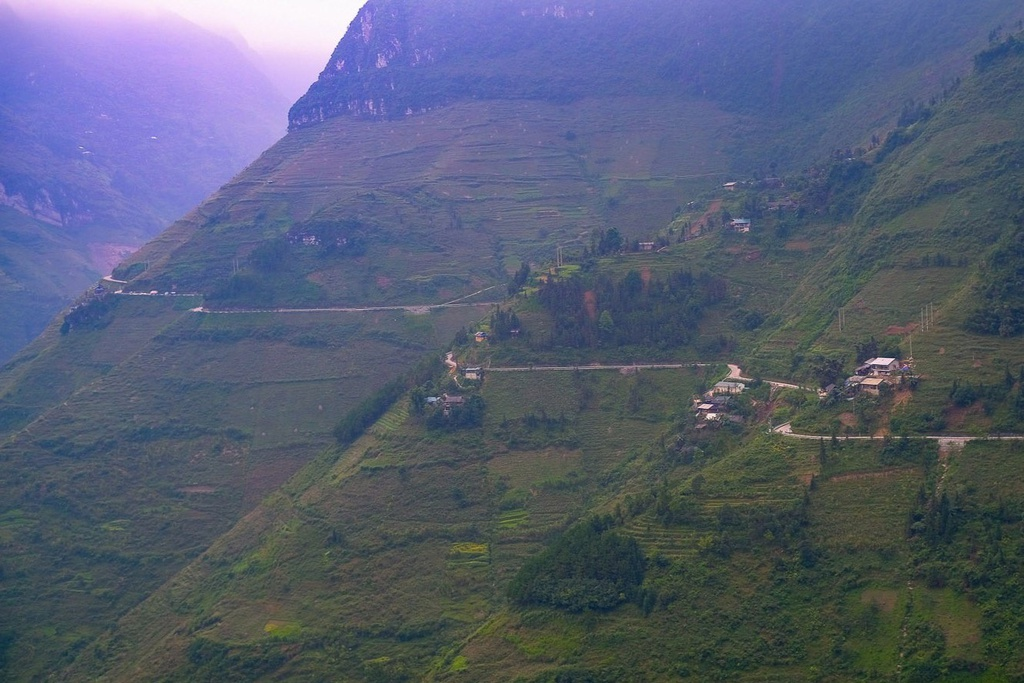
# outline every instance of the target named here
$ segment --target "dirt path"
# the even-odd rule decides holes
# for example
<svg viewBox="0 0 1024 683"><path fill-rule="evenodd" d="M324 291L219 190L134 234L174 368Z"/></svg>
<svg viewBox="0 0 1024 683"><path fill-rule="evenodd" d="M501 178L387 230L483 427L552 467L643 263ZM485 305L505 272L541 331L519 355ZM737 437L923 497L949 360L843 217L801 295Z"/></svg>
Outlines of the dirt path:
<svg viewBox="0 0 1024 683"><path fill-rule="evenodd" d="M450 306L458 303L475 296L499 287L502 285L493 285L472 293L458 298L441 305L442 306ZM499 302L482 302L485 303L489 303L494 304Z"/></svg>
<svg viewBox="0 0 1024 683"><path fill-rule="evenodd" d="M742 376L742 369L737 364L726 364L730 371L727 380L750 382L754 379ZM784 388L801 389L807 391L813 391L812 389L798 385L790 383L768 380L762 380L766 383L773 387L780 388Z"/></svg>
<svg viewBox="0 0 1024 683"><path fill-rule="evenodd" d="M700 236L709 226L710 219L721 211L723 200L716 199L711 201L706 211L691 226L687 234L686 239L693 239Z"/></svg>
<svg viewBox="0 0 1024 683"><path fill-rule="evenodd" d="M936 484L936 498L940 495L944 487L948 472L950 460L954 455L959 455L963 450L964 446L964 442L941 438L938 440L939 450L938 458L941 470L940 476Z"/></svg>

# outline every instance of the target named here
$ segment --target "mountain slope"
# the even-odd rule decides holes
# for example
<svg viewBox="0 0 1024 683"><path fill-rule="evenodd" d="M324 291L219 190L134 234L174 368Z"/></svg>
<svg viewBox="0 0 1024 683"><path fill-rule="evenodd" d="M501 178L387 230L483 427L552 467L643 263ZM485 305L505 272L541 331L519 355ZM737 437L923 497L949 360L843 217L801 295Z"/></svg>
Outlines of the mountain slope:
<svg viewBox="0 0 1024 683"><path fill-rule="evenodd" d="M0 111L0 203L52 227L39 229L55 235L79 256L64 261L64 248L47 248L50 238L42 236L36 254L19 254L17 271L5 267L4 308L20 312L0 338L0 358L5 359L41 331L47 320L91 281L227 180L281 134L284 104L265 78L228 42L171 15L149 20L118 17L19 17L6 5L0 8L0 85L5 93ZM3 252L12 256L26 224L13 217L10 232L4 222Z"/></svg>
<svg viewBox="0 0 1024 683"><path fill-rule="evenodd" d="M785 311L792 319L765 348L787 345L790 351L817 343L827 349L849 347L857 335L875 334L883 314L888 320L880 332L890 326L912 330L921 324L921 308L931 304L950 327L963 329L969 316L983 304L981 288L1008 276L992 266L999 246L1014 242L1019 231L1022 175L1019 141L1024 135L1021 125L1022 104L1017 90L1024 82L1020 59L1005 56L952 92L946 102L926 111L922 118L897 131L877 153L885 162L873 168L859 161L836 161L833 174L859 186L864 200L829 260L823 261L796 291ZM847 315L852 327L841 333L836 315L838 307L860 307L865 316ZM792 360L768 353L764 357L773 359L764 368L768 373L789 365ZM976 340L959 353L967 354L979 344ZM981 56L1002 51L995 46ZM934 359L947 366L953 359ZM921 288L922 280L933 284Z"/></svg>
<svg viewBox="0 0 1024 683"><path fill-rule="evenodd" d="M686 398L725 370L691 368L633 373L561 371L487 374L480 391L488 406L481 428L438 434L402 399L359 440L345 450L329 450L126 618L70 671L71 678L191 680L206 677L306 680L343 676L356 680L708 680L854 680L908 676L914 680L1005 680L1021 672L1024 662L1013 643L1021 594L1011 587L1024 537L1015 467L1021 442L793 439L749 429L696 430ZM991 385L1024 362L1019 340L996 341L964 331L962 302L972 301L973 265L989 262L985 245L1014 230L1015 195L985 202L993 187L1017 186L1018 164L995 153L1018 141L1024 57L1008 58L970 79L912 133L914 140L877 161L877 175L852 226L840 234L854 246L806 256L806 291L826 272L854 286L848 327L813 338L817 350L830 351L886 329L886 320L914 313L914 285L948 314L917 338L921 388L906 393L891 417L906 420L947 390L949 372ZM588 556L581 530L603 528L637 542L646 555L642 592L621 597L621 606L583 608L574 602L603 570L568 564L566 549ZM693 241L662 254L623 256L598 263L598 271L643 267L652 280L671 267L701 263L708 247ZM761 385L754 401L814 414L815 404L794 394L779 402ZM765 235L758 269L765 287L778 287L770 272L779 265ZM471 342L455 351L469 363L502 356L501 346L481 351ZM975 248L966 265L939 257L956 245ZM562 576L574 586L547 598L544 581ZM972 199L989 208L980 216L946 207ZM973 349L974 358L936 348L945 338ZM530 572L540 572L540 588L522 598ZM868 242L884 242L885 253L865 257ZM1021 378L1010 377L1008 390L1024 396ZM798 231L794 242L811 237L821 224ZM719 249L738 243L718 234ZM922 216L948 216L924 226ZM606 522L580 522L607 513ZM793 329L809 329L795 316Z"/></svg>
<svg viewBox="0 0 1024 683"><path fill-rule="evenodd" d="M890 114L908 99L925 99L940 90L983 44L983 35L997 25L1009 25L1020 18L1013 8L997 0L974 4L969 18L955 2L931 2L925 12L908 3L866 2L815 3L803 0L769 3L751 0L726 5L710 2L671 3L655 0L626 5L608 0L579 0L553 5L543 0L481 4L467 1L371 0L362 9L315 84L291 109L290 125L293 129L340 115L393 120L464 100L506 99L569 102L600 93L619 96L675 96L712 102L725 111L750 115L757 123L742 147L733 150L734 170L764 170L769 160L784 165L811 162L825 150L863 140L891 124Z"/></svg>
<svg viewBox="0 0 1024 683"><path fill-rule="evenodd" d="M623 679L616 658L643 678L745 676L752 680L894 676L901 661L1016 672L1007 611L986 622L970 603L993 593L918 590L930 561L952 585L971 558L907 540L907 518L935 526L927 499L940 500L934 443L791 442L764 434L763 418L804 420L818 434L937 431L937 416L986 434L1020 389L1011 371L1024 361L1014 341L974 335L941 320L933 337L913 340L927 376L902 406L844 402L819 409L811 394L774 395L763 385L741 411L745 426L697 430L689 400L727 370L529 372L532 366L656 360L721 362L752 357L764 375L815 381L815 352L852 360L855 344L887 336L889 326L910 321L934 295L969 296L970 267L930 266L946 233L911 232L916 204L886 207L915 158L945 160L942 121L970 103L973 120L1013 119L1019 89L995 99L950 95L909 145L885 147L850 164L842 153L824 170L723 190L721 183L760 125L747 113L689 95L603 94L561 102L532 98L461 100L398 121L339 116L294 130L230 183L116 270L127 291L86 299L0 372L0 532L7 677L21 681L60 671L67 680L427 678ZM524 372L485 376L483 425L449 433L397 394L413 386L430 396L457 392L460 379L409 373L426 354L436 363L452 337L460 364L522 365ZM546 284L536 277L516 305L523 335L491 344L467 341L463 326L503 328L493 307L524 262L545 271L560 249L572 263L558 271L572 281L574 318L532 291ZM587 557L597 610L538 588L508 593L521 567L572 555ZM1005 480L1014 454L980 442L944 481L967 496L1002 480L1007 501L1019 495ZM635 566L634 541L647 556L643 583L603 584L586 539ZM685 309L686 333L667 341L636 299L654 291ZM956 376L1007 389L1001 398L951 406L951 383ZM959 507L970 522L957 544L991 521L989 500L970 497ZM990 177L965 172L962 190L981 210ZM648 658L629 633L677 637ZM984 93L1010 74L988 71L958 93ZM747 211L760 212L749 235L719 229ZM561 332L588 315L593 334L571 344ZM829 305L850 305L849 328L835 334ZM353 445L348 438L389 404L391 409ZM566 531L590 515L608 513L590 532ZM1013 574L1013 545L992 576ZM947 651L938 651L935 628L951 635ZM1005 518L1003 532L1016 540L1017 521Z"/></svg>

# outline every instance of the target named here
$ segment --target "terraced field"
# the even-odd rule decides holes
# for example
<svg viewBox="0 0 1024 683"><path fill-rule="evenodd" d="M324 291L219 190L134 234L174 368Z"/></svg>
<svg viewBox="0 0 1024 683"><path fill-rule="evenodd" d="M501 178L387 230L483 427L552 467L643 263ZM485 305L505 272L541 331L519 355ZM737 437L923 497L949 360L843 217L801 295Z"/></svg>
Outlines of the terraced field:
<svg viewBox="0 0 1024 683"><path fill-rule="evenodd" d="M188 291L208 291L257 245L306 220L357 220L366 229L369 258L337 264L295 255L296 265L309 287L275 294L285 300L330 304L383 301L418 303L417 288L397 286L408 278L447 275L446 285L419 291L421 297L441 293L452 298L504 278L504 259L548 257L556 245L583 244L592 229L616 226L631 238L653 236L663 229L682 199L716 185L725 171L714 132L732 119L708 105L652 99L639 107L636 99L584 102L570 109L534 102L473 102L398 121L372 123L335 118L316 128L295 132L265 154L241 178L131 260L150 264L148 273L131 286L144 291L173 283ZM664 129L667 120L690 122L687 127Z"/></svg>

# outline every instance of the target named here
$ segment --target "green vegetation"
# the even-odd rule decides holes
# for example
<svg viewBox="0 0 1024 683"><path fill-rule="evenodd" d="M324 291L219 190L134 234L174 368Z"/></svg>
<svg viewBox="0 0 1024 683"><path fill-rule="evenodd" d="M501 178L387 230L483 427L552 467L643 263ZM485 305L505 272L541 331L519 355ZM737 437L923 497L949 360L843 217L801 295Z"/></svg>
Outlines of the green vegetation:
<svg viewBox="0 0 1024 683"><path fill-rule="evenodd" d="M991 253L984 269L985 284L981 289L982 305L970 312L964 322L965 330L979 334L997 334L1001 336L1017 336L1024 333L1024 226L1024 206L1014 219L1017 229L1005 235L1000 245Z"/></svg>
<svg viewBox="0 0 1024 683"><path fill-rule="evenodd" d="M563 534L556 543L544 552L529 560L520 570L509 586L509 599L523 605L546 605L575 612L586 610L608 610L635 598L644 576L644 557L636 540L612 532L612 518L597 518L584 522Z"/></svg>
<svg viewBox="0 0 1024 683"><path fill-rule="evenodd" d="M522 99L462 102L385 122L339 117L299 129L120 269L134 293L178 291L176 296L108 295L79 307L0 372L0 659L6 679L127 680L583 681L656 680L1015 680L1024 670L1019 647L1023 490L1016 475L1024 442L994 437L1023 430L1024 354L1017 336L973 331L978 305L1002 315L1016 305L1021 178L1014 140L1024 135L1024 60L1010 51L937 97L870 105L890 112L896 132L856 130L804 172L778 164L722 189L723 173L757 147L755 122L723 111L752 111L743 89L772 83L750 60L706 63L705 75L744 70L734 84L707 82L709 102L626 94L687 74L691 64L647 64L643 84L609 68L578 87L620 79L616 96L551 101L554 80ZM564 38L563 17L532 15L527 14L453 85L424 64L423 92L395 94L429 104L446 92L519 93L544 74L528 59L506 79L476 84L474 69L496 61L527 25ZM875 52L919 64L921 45L957 7L943 1L911 40L906 23L887 25L901 46ZM722 56L764 49L757 13L729 10L722 20L750 28L747 48L715 33L717 12L701 24ZM806 26L847 11L869 24L923 17L921 9L872 3L800 15ZM860 362L879 355L907 363L874 393L843 385ZM740 395L707 394L729 372L727 361L751 378ZM604 43L567 40L546 58L582 59ZM821 61L841 82L859 69L842 60L841 40ZM455 32L442 77L459 68L460 32L482 20L474 13ZM779 103L778 136L806 104ZM783 94L815 80L799 69L778 83ZM978 17L1003 16L1002 4L981 4ZM655 42L623 60L667 52ZM833 82L817 103L845 97ZM655 19L620 15L627 29ZM540 56L542 40L515 49ZM872 33L861 47L891 45ZM861 110L847 100L837 121Z"/></svg>
<svg viewBox="0 0 1024 683"><path fill-rule="evenodd" d="M540 287L536 296L555 321L547 345L582 348L606 345L614 347L630 345L661 349L687 345L704 314L704 309L722 301L727 296L725 280L706 275L698 277L687 271L674 272L663 279L649 276L645 280L638 271L630 270L622 280L617 281L606 275L590 276L574 276L564 280L549 280Z"/></svg>

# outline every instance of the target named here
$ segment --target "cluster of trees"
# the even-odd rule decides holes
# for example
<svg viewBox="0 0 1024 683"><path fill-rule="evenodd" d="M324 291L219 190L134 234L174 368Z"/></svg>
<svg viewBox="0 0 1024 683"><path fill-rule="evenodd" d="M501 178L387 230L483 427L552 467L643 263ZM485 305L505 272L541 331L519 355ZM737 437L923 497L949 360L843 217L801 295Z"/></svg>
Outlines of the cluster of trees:
<svg viewBox="0 0 1024 683"><path fill-rule="evenodd" d="M594 230L591 236L591 242L589 252L596 255L605 255L618 253L623 249L624 243L624 239L616 228L610 228L606 230Z"/></svg>
<svg viewBox="0 0 1024 683"><path fill-rule="evenodd" d="M703 552L727 557L734 552L747 551L766 544L780 547L803 546L806 542L804 530L809 524L807 498L796 501L791 506L777 505L759 505L737 506L723 505L716 514L714 533L706 537L700 547Z"/></svg>
<svg viewBox="0 0 1024 683"><path fill-rule="evenodd" d="M343 447L349 445L377 420L406 392L409 387L423 384L441 371L441 364L434 353L423 359L411 370L386 384L372 395L361 402L341 419L334 429L334 435L339 445Z"/></svg>
<svg viewBox="0 0 1024 683"><path fill-rule="evenodd" d="M860 159L850 160L844 159L832 159L829 163L813 167L809 170L807 186L802 194L803 203L816 210L825 212L838 219L850 217L859 209L864 197L874 185L876 174L876 167Z"/></svg>
<svg viewBox="0 0 1024 683"><path fill-rule="evenodd" d="M474 428L482 426L486 408L485 400L480 395L469 395L462 404L451 405L448 409L440 405L435 406L428 411L425 423L429 429L450 431Z"/></svg>
<svg viewBox="0 0 1024 683"><path fill-rule="evenodd" d="M952 587L974 604L985 606L985 646L988 660L1020 675L1019 643L1024 596L1019 590L1006 590L1024 572L1024 515L1019 504L1009 499L995 498L983 501L951 492L934 496L922 488L907 519L907 534L916 550L914 566L919 578L932 588ZM1012 443L1004 448L1019 456L1020 445Z"/></svg>
<svg viewBox="0 0 1024 683"><path fill-rule="evenodd" d="M955 512L960 508L960 504L953 505L945 491L938 500L927 495L922 486L918 492L915 504L908 515L907 524L907 537L922 537L931 545L950 542L957 529L958 516Z"/></svg>
<svg viewBox="0 0 1024 683"><path fill-rule="evenodd" d="M913 439L903 436L896 438L885 436L883 443L883 447L879 455L879 462L885 466L912 464L921 466L927 471L933 470L937 462L937 451L934 443L925 439Z"/></svg>
<svg viewBox="0 0 1024 683"><path fill-rule="evenodd" d="M985 284L981 290L982 304L969 314L964 323L966 330L980 334L997 335L1007 337L1024 333L1024 212L1015 217L1016 229L1004 239L986 262Z"/></svg>
<svg viewBox="0 0 1024 683"><path fill-rule="evenodd" d="M521 324L517 315L511 309L507 310L498 307L490 317L490 341L505 341L521 331Z"/></svg>
<svg viewBox="0 0 1024 683"><path fill-rule="evenodd" d="M521 291L524 286L528 282L531 271L529 264L524 262L513 276L508 285L508 292L511 297Z"/></svg>
<svg viewBox="0 0 1024 683"><path fill-rule="evenodd" d="M563 410L557 417L548 415L542 408L538 414L532 411L521 418L513 419L504 418L495 433L495 437L505 442L509 449L516 450L540 449L550 447L579 448L579 437L574 424Z"/></svg>
<svg viewBox="0 0 1024 683"><path fill-rule="evenodd" d="M821 389L836 383L846 376L844 359L840 357L825 356L817 353L809 362L809 369L812 375L817 381ZM858 349L858 355L862 352Z"/></svg>
<svg viewBox="0 0 1024 683"><path fill-rule="evenodd" d="M539 302L551 313L554 322L550 339L550 345L580 348L606 346L615 347L634 344L668 348L689 344L705 309L725 299L727 290L725 280L708 275L695 276L689 271L677 271L663 278L644 277L636 271L630 271L621 280L607 274L574 276L565 280L544 283L538 293Z"/></svg>
<svg viewBox="0 0 1024 683"><path fill-rule="evenodd" d="M112 322L112 313L114 306L112 297L103 296L94 298L76 306L65 316L60 329L61 334L66 335L72 328L93 329L102 329Z"/></svg>
<svg viewBox="0 0 1024 683"><path fill-rule="evenodd" d="M285 235L267 240L259 244L248 256L247 263L255 272L268 274L282 271L291 261L293 248L310 243L316 247L317 252L321 257L336 256L360 256L366 253L366 240L362 224L355 220L339 221L313 221L295 226Z"/></svg>
<svg viewBox="0 0 1024 683"><path fill-rule="evenodd" d="M975 55L974 60L974 66L976 71L980 73L986 70L997 63L1009 57L1017 55L1024 55L1024 39L1009 34L1004 41ZM990 34L990 42L994 42L993 38L996 34Z"/></svg>
<svg viewBox="0 0 1024 683"><path fill-rule="evenodd" d="M874 336L870 336L869 340L855 343L856 363L859 365L871 359L879 357L889 357L899 359L902 357L897 338L882 342L876 340Z"/></svg>
<svg viewBox="0 0 1024 683"><path fill-rule="evenodd" d="M618 534L614 529L614 519L610 516L593 518L568 530L548 549L527 561L510 584L509 597L519 605L545 605L576 612L587 610L609 610L640 596L646 568L645 559L636 539Z"/></svg>
<svg viewBox="0 0 1024 683"><path fill-rule="evenodd" d="M997 415L996 429L1017 428L1024 422L1024 368L1021 368L1017 383L1009 370L1005 373L1003 381L990 384L983 383L973 384L954 380L949 392L949 399L955 406L965 408L981 400L986 415ZM1013 391L1016 383L1017 390Z"/></svg>
<svg viewBox="0 0 1024 683"><path fill-rule="evenodd" d="M301 277L295 278L293 272L299 263L297 250L306 249L304 240L311 240L319 257L359 256L366 253L367 242L363 225L355 220L342 221L312 221L294 226L287 234L263 241L252 250L244 262L236 263L236 270L231 276L216 283L207 295L211 301L253 306L270 305L279 294L283 283L290 281L304 282Z"/></svg>
<svg viewBox="0 0 1024 683"><path fill-rule="evenodd" d="M965 320L964 326L967 331L987 335L995 335L1007 337L1016 336L1024 332L1024 305L1007 305L1001 306L995 302L975 309Z"/></svg>

